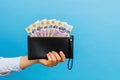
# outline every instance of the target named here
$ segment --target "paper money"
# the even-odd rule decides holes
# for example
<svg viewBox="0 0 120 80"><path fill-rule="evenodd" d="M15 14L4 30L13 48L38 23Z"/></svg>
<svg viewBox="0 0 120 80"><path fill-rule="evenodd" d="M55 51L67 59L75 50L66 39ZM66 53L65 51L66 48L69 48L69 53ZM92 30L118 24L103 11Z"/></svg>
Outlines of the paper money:
<svg viewBox="0 0 120 80"><path fill-rule="evenodd" d="M29 35L29 36L34 37L69 37L70 36L70 32L71 32L73 28L74 27L70 25L66 22L60 21L61 20L52 19L50 20L44 19L42 20L38 20L29 26L25 29Z"/></svg>
<svg viewBox="0 0 120 80"><path fill-rule="evenodd" d="M50 24L50 20L46 20L46 26L45 24L46 28L46 37L49 37L50 35L50 28L51 30Z"/></svg>
<svg viewBox="0 0 120 80"><path fill-rule="evenodd" d="M41 21L40 21L41 33L41 37L46 37L45 24L46 19L45 19Z"/></svg>
<svg viewBox="0 0 120 80"><path fill-rule="evenodd" d="M55 37L67 37L68 35L68 33L66 33L66 28L64 22L60 21L57 22L58 28L56 30Z"/></svg>
<svg viewBox="0 0 120 80"><path fill-rule="evenodd" d="M53 37L55 33L56 20L57 19L53 19L51 20L50 21L50 34L49 32L50 35L48 36Z"/></svg>

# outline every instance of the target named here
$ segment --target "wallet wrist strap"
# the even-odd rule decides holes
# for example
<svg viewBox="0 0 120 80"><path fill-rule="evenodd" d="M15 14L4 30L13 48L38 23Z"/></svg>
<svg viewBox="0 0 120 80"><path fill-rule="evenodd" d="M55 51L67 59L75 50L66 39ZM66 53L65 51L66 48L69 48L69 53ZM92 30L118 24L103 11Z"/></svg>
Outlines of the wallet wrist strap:
<svg viewBox="0 0 120 80"><path fill-rule="evenodd" d="M69 57L68 63L67 67L68 65L68 70L71 70L73 66L73 57L71 60Z"/></svg>
<svg viewBox="0 0 120 80"><path fill-rule="evenodd" d="M70 58L70 53L69 55L68 63L67 67L68 65L68 70L71 70L73 66L73 58ZM73 38L72 36L69 40L70 46L70 50L72 53L73 55L73 48L72 50L73 45L72 47L73 43Z"/></svg>

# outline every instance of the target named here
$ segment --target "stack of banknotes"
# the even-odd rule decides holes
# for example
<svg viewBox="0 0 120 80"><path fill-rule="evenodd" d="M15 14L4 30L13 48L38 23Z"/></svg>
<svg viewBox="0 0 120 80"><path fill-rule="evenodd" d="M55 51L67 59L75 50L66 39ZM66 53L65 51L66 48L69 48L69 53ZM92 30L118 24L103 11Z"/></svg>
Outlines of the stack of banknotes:
<svg viewBox="0 0 120 80"><path fill-rule="evenodd" d="M61 20L51 19L52 20L42 19L44 20L39 20L35 22L26 28L25 29L31 38L32 37L70 37L70 33L72 30L73 26L69 25L67 22L59 21Z"/></svg>

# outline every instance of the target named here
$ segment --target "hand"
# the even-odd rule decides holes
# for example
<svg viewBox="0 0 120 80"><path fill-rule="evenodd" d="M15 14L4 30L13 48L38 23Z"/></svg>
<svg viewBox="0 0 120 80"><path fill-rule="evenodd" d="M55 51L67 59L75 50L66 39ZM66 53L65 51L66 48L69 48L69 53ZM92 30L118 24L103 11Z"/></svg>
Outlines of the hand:
<svg viewBox="0 0 120 80"><path fill-rule="evenodd" d="M20 64L20 68L23 69L24 69L34 64L39 63L46 66L51 67L56 65L60 62L64 62L66 58L65 57L64 53L63 53L61 50L59 54L61 55L58 55L58 53L54 51L51 52L50 52L47 54L47 58L49 59L44 59L32 60L28 60L28 56L25 56L21 57Z"/></svg>
<svg viewBox="0 0 120 80"><path fill-rule="evenodd" d="M43 65L48 66L48 67L56 66L59 62L64 62L66 58L65 57L64 53L61 51L59 52L59 54L56 52L55 51L50 52L47 54L47 57L48 59L39 59L38 62ZM59 55L59 54L61 54Z"/></svg>

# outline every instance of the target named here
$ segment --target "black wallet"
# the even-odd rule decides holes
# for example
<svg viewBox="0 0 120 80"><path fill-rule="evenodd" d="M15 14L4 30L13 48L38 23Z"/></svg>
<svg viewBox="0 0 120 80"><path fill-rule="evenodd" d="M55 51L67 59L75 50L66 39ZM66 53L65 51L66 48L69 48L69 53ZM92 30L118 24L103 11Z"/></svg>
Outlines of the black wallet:
<svg viewBox="0 0 120 80"><path fill-rule="evenodd" d="M47 58L46 54L51 51L55 51L59 53L59 51L63 51L67 59L68 58L73 59L73 41L74 37L72 35L69 37L32 37L28 36L28 58L29 60L36 59L47 59Z"/></svg>

